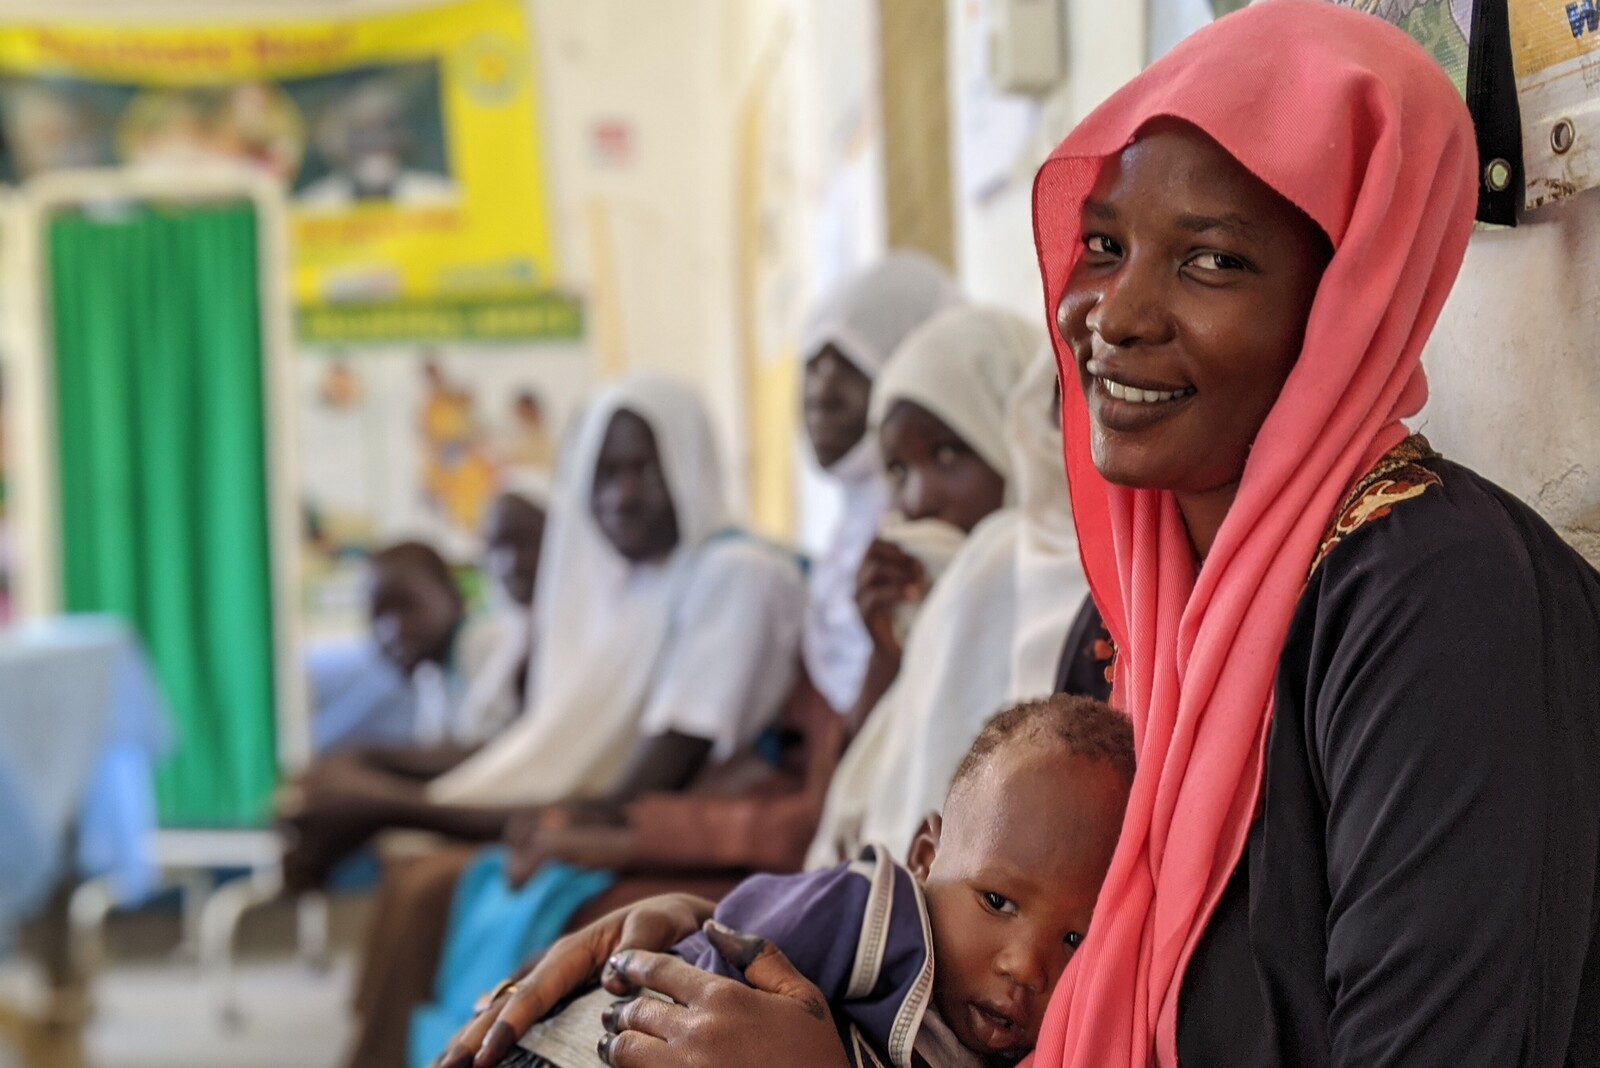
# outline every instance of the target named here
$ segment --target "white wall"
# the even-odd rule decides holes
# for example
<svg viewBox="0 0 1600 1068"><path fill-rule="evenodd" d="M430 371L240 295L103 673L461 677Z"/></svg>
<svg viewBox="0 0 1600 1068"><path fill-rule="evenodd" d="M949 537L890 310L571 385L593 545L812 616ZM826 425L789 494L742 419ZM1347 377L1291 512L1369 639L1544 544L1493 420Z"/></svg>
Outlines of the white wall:
<svg viewBox="0 0 1600 1068"><path fill-rule="evenodd" d="M1082 117L1143 68L1145 49L1145 22L1143 4L1128 0L1064 3L1064 79L1054 91L1039 99L1038 118L1033 138L1014 158L1006 184L977 203L959 195L955 211L960 281L974 299L1004 305L1032 318L1041 314L1041 289L1032 241L1031 192L1033 174L1055 146ZM958 176L963 149L960 139L972 129L966 111L970 101L959 79L986 47L966 16L973 0L948 0L953 152Z"/></svg>
<svg viewBox="0 0 1600 1068"><path fill-rule="evenodd" d="M674 0L669 4L616 0L529 0L547 87L545 107L556 202L571 279L591 297L591 348L600 364L619 361L625 368L669 370L705 388L722 441L730 451L730 486L743 487L742 389L732 299L734 250L732 81L737 50L733 0ZM606 166L593 151L592 132L598 120L621 120L633 131L633 158L625 166Z"/></svg>
<svg viewBox="0 0 1600 1068"><path fill-rule="evenodd" d="M1518 229L1475 234L1465 265L1425 355L1433 393L1420 428L1441 452L1478 470L1532 504L1583 554L1600 566L1600 190L1591 190L1560 205L1529 214Z"/></svg>

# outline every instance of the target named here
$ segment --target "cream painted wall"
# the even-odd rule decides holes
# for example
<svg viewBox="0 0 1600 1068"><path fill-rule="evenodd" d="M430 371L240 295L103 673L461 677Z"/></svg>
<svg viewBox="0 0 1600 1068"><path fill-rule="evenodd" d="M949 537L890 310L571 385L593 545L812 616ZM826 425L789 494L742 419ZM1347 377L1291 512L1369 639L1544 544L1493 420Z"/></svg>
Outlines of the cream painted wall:
<svg viewBox="0 0 1600 1068"><path fill-rule="evenodd" d="M592 299L592 349L601 370L650 368L680 374L704 388L730 458L729 485L741 499L744 482L742 391L731 299L733 288L733 83L738 52L735 0L675 0L670 4L641 4L634 0L531 0L547 84L546 108L557 203L572 279ZM593 124L605 120L620 120L632 131L633 159L624 166L607 166L593 152Z"/></svg>
<svg viewBox="0 0 1600 1068"><path fill-rule="evenodd" d="M956 208L959 278L973 299L1004 305L1030 317L1041 315L1041 289L1032 245L1031 188L1034 171L1078 120L1142 68L1145 54L1144 4L1120 1L1115 3L1063 3L1065 18L1063 48L1066 76L1058 88L1040 100L1037 128L1031 142L1019 155L1004 186L977 204L959 196ZM950 68L956 78L986 45L969 30L973 23L962 14L974 0L948 0ZM958 82L951 82L953 152L959 165L962 148L959 140L969 128L965 113L968 102Z"/></svg>
<svg viewBox="0 0 1600 1068"><path fill-rule="evenodd" d="M1472 240L1466 263L1425 354L1433 393L1420 425L1437 449L1486 475L1533 505L1588 559L1600 566L1600 190L1592 190L1560 205L1529 214L1516 230L1478 233Z"/></svg>

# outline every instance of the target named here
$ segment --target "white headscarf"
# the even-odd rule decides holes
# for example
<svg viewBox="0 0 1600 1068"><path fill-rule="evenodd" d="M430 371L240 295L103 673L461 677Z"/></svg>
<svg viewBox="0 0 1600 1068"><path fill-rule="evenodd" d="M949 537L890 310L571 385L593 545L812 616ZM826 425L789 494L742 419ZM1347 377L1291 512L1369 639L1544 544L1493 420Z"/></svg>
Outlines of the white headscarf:
<svg viewBox="0 0 1600 1068"><path fill-rule="evenodd" d="M827 547L812 566L803 650L808 674L829 705L842 712L852 708L862 684L871 647L854 598L857 572L888 501L875 434L870 432L825 473L839 484L842 494L840 520ZM802 353L807 364L830 346L871 380L877 376L906 335L938 311L960 301L959 289L942 267L921 252L897 251L838 285L818 303L804 327Z"/></svg>
<svg viewBox="0 0 1600 1068"><path fill-rule="evenodd" d="M1013 450L1008 439L1008 403L1040 342L1039 330L1030 322L999 308L966 306L945 309L910 334L880 375L872 396L870 424L876 429L897 402L910 401L932 413L959 435L988 465L1007 480L1007 502L1015 501Z"/></svg>
<svg viewBox="0 0 1600 1068"><path fill-rule="evenodd" d="M933 588L911 627L899 674L847 752L830 787L821 826L808 855L808 867L826 867L868 840L882 843L902 859L925 813L940 806L950 777L985 722L1003 707L1012 690L1013 645L1017 628L1017 549L1022 518L1018 508L1005 508L982 520ZM1013 497L1014 449L1006 442L1009 404L1042 340L1038 331L1009 313L985 308L959 308L942 313L906 341L882 375L872 405L879 418L898 400L912 400L951 427L1007 480L1008 498Z"/></svg>
<svg viewBox="0 0 1600 1068"><path fill-rule="evenodd" d="M1021 517L1016 557L1017 628L1013 650L1012 700L1035 700L1054 692L1061 660L1063 641L1088 593L1066 484L1059 413L1059 386L1053 352L1046 348L1033 360L1014 395L1010 412L1010 435L1016 455L1016 487Z"/></svg>
<svg viewBox="0 0 1600 1068"><path fill-rule="evenodd" d="M535 804L602 792L610 787L638 736L638 725L669 637L675 604L681 597L701 546L728 523L720 461L705 409L694 392L671 378L641 374L609 386L587 407L579 434L564 460L549 518L535 609L535 690L530 711L476 755L429 786L429 798L437 803L466 805ZM597 460L613 416L624 409L643 418L653 432L676 517L679 543L662 561L637 564L624 559L605 537L591 511L591 496Z"/></svg>
<svg viewBox="0 0 1600 1068"><path fill-rule="evenodd" d="M808 363L830 345L871 379L885 366L904 338L937 311L960 301L960 291L943 267L921 252L904 250L891 252L880 261L836 286L819 302L804 324L801 352Z"/></svg>

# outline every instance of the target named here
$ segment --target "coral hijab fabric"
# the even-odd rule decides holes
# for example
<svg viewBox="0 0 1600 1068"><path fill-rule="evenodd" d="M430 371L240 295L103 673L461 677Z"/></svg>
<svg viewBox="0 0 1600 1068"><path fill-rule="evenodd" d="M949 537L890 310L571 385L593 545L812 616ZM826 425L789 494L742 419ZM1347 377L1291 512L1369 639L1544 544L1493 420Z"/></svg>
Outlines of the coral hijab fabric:
<svg viewBox="0 0 1600 1068"><path fill-rule="evenodd" d="M1134 718L1139 767L1121 837L1088 938L1055 993L1034 1059L1035 1068L1176 1065L1176 1011L1184 969L1244 846L1262 784L1263 752L1279 655L1320 539L1348 488L1406 433L1399 420L1417 413L1428 395L1420 355L1464 256L1476 203L1476 148L1467 108L1437 64L1405 34L1374 17L1312 0L1270 0L1219 20L1191 37L1098 108L1058 147L1036 178L1034 218L1047 307L1053 313L1082 248L1080 211L1106 157L1119 153L1155 117L1191 122L1325 229L1335 249L1311 309L1301 356L1254 443L1234 504L1203 565L1198 565L1172 494L1111 486L1091 465L1089 418L1071 353L1053 333L1064 386L1064 446L1074 512L1090 585L1118 648L1116 700Z"/></svg>

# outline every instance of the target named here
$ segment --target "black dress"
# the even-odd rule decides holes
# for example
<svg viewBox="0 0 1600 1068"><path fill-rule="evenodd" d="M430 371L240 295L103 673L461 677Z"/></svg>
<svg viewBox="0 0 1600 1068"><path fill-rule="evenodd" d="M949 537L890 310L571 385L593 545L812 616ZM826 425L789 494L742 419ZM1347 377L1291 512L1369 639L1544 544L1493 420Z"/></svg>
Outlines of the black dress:
<svg viewBox="0 0 1600 1068"><path fill-rule="evenodd" d="M1186 973L1180 997L1178 1043L1181 1068L1600 1067L1600 577L1525 505L1472 472L1432 455L1416 437L1358 491L1333 532L1298 606L1279 665L1263 801L1244 855Z"/></svg>

